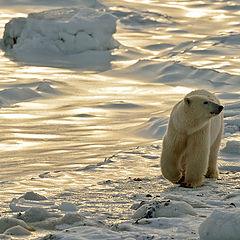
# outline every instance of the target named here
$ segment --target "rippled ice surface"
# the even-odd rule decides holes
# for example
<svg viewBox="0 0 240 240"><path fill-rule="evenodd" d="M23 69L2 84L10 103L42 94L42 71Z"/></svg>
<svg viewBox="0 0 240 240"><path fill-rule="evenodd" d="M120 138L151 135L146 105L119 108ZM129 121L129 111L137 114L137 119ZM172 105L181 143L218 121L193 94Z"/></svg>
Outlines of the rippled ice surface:
<svg viewBox="0 0 240 240"><path fill-rule="evenodd" d="M223 144L229 144L220 155L222 170L239 170L238 157L240 119L239 114L240 98L239 89L240 83L239 70L240 24L239 20L240 6L237 1L190 1L105 1L101 2L107 6L110 13L117 17L117 31L114 37L121 44L119 48L111 51L112 57L110 61L82 67L60 65L51 67L41 58L34 63L22 61L19 57L0 51L0 101L1 105L0 118L1 137L0 204L3 213L7 214L10 200L28 191L33 191L52 197L80 191L84 188L106 180L159 176L159 157L161 149L161 138L164 133L171 108L185 94L195 88L205 88L217 93L226 107L225 122L226 128ZM0 17L1 39L4 31L4 24L14 17L26 17L27 13L59 7L77 7L77 1L68 1L68 5L54 0L51 6L43 3L38 5L38 1L25 1L21 4L17 1L1 1L2 7ZM159 185L159 192L166 187ZM74 194L70 200L75 201Z"/></svg>

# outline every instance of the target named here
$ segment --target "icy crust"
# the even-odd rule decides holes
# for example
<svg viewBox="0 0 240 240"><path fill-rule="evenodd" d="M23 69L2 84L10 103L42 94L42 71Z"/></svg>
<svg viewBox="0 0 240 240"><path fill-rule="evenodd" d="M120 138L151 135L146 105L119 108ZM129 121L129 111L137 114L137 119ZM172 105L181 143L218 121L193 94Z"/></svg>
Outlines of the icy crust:
<svg viewBox="0 0 240 240"><path fill-rule="evenodd" d="M112 36L116 31L116 18L101 7L91 8L87 5L79 8L65 8L57 9L36 13L30 13L27 18L14 18L6 24L3 39L3 48L10 57L14 56L15 60L31 64L46 66L65 67L83 67L99 65L104 68L108 67L112 58L110 51L120 45Z"/></svg>
<svg viewBox="0 0 240 240"><path fill-rule="evenodd" d="M27 18L15 18L6 24L3 39L5 47L12 48L16 51L37 51L47 53L52 52L50 53L75 54L90 50L109 50L118 46L118 43L113 39L112 35L116 30L116 18L102 10L88 8L84 8L65 8L45 11L40 13L30 13Z"/></svg>

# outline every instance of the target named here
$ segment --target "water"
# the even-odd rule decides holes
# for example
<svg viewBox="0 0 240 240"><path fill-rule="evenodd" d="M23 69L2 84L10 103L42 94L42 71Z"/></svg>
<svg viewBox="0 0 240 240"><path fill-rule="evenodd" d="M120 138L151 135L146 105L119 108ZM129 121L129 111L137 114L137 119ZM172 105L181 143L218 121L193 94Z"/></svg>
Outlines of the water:
<svg viewBox="0 0 240 240"><path fill-rule="evenodd" d="M0 52L0 88L5 89L16 86L36 88L41 81L50 82L56 93L48 94L25 101L18 101L10 107L1 108L0 115L1 141L0 146L1 161L0 182L0 195L2 212L7 212L9 201L27 191L35 191L49 196L65 192L67 188L78 189L109 178L125 178L131 176L142 176L148 174L158 175L158 168L154 168L150 174L148 167L158 163L158 157L152 158L147 158L144 168L136 167L134 162L127 163L128 171L122 169L123 163L115 163L118 172L104 165L100 170L92 171L84 171L86 167L103 162L107 158L119 152L153 144L162 144L158 139L149 138L139 135L139 131L149 119L156 116L167 117L172 106L186 93L195 87L205 87L204 83L191 81L189 85L181 82L177 83L156 81L154 70L150 68L149 78L145 76L147 68L142 68L138 75L126 74L124 67L131 66L139 60L144 59L153 64L170 61L177 61L188 66L203 69L212 69L233 75L239 75L239 43L233 38L229 38L224 42L224 36L229 36L239 31L240 24L238 8L231 8L231 4L227 2L203 1L120 1L106 1L102 2L107 5L114 14L120 14L122 21L118 23L117 33L113 36L123 45L120 49L113 51L115 58L110 65L113 70L99 69L95 71L88 69L56 68L44 66L32 66L17 62ZM1 33L3 33L4 24L14 17L23 16L30 12L49 8L45 5L37 9L30 5L7 5L1 10L0 21ZM133 17L123 19L124 13L132 11ZM237 81L234 82L231 92L236 92ZM221 88L213 84L212 88L221 93ZM161 153L157 147L154 151L155 156ZM234 100L225 99L226 102Z"/></svg>

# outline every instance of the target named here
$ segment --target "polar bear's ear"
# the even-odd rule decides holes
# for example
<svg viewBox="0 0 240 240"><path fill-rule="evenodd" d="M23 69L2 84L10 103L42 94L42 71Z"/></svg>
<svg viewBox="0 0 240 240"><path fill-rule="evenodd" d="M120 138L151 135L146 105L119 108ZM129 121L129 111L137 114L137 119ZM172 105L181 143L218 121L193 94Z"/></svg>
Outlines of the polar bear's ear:
<svg viewBox="0 0 240 240"><path fill-rule="evenodd" d="M191 103L190 98L185 97L184 100L185 104L190 105L190 101Z"/></svg>

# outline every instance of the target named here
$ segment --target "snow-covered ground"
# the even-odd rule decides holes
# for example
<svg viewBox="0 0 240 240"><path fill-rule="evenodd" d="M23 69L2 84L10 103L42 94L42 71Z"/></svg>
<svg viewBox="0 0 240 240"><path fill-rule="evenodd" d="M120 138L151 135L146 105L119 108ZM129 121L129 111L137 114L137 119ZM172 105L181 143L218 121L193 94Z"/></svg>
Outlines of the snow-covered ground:
<svg viewBox="0 0 240 240"><path fill-rule="evenodd" d="M142 1L76 0L64 1L0 0L1 9L0 18L1 47L0 56L0 125L1 131L0 212L0 239L70 240L87 239L135 239L140 240L153 239L216 240L239 239L240 205L240 166L239 162L240 146L240 81L239 62L240 38L239 1L172 1L158 0ZM225 128L219 158L220 180L206 180L203 187L195 189L186 189L170 183L161 176L159 161L162 140L172 106L187 93L196 88L204 88L216 93L224 106L224 120Z"/></svg>

